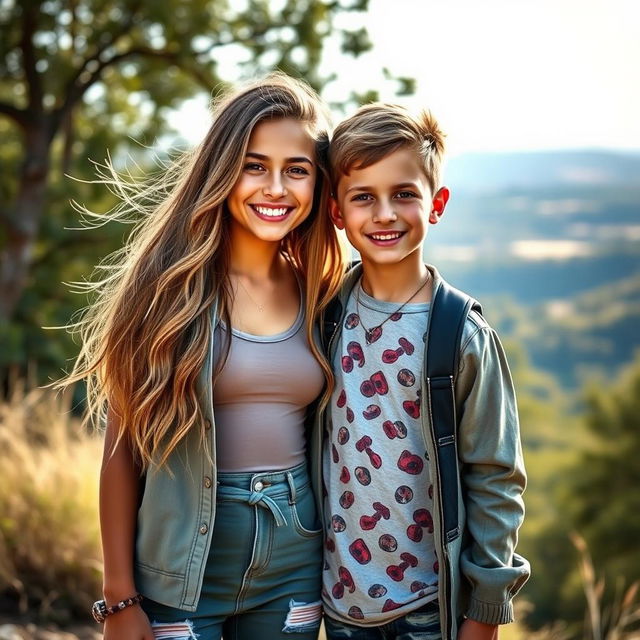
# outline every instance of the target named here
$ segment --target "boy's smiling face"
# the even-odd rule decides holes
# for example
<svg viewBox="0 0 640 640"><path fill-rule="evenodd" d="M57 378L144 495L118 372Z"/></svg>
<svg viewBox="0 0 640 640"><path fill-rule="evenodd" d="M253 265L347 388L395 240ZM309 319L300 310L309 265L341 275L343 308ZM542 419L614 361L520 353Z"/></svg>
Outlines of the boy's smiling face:
<svg viewBox="0 0 640 640"><path fill-rule="evenodd" d="M331 216L338 229L344 229L350 242L360 254L364 265L391 265L408 262L422 263L422 251L429 224L436 224L443 214L449 195L448 189L444 186L432 195L428 180L414 150L409 148L401 148L372 165L361 169L352 168L349 174L341 177L338 184L336 202L332 203Z"/></svg>

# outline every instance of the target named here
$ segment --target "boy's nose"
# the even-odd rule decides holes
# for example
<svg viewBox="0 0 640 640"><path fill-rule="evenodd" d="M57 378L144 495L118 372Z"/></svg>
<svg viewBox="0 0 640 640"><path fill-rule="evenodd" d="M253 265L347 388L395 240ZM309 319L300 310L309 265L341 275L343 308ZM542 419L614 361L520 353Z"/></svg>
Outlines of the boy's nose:
<svg viewBox="0 0 640 640"><path fill-rule="evenodd" d="M374 221L383 223L394 222L397 218L394 208L392 203L387 203L381 202L374 212Z"/></svg>

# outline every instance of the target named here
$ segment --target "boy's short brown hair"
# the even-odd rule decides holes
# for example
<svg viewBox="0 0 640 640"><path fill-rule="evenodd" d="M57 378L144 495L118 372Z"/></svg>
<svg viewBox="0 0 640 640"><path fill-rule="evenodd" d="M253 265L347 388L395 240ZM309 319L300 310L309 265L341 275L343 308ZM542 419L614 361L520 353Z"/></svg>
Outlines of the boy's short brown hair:
<svg viewBox="0 0 640 640"><path fill-rule="evenodd" d="M341 176L349 174L351 169L362 169L372 165L401 148L410 148L414 149L421 163L433 194L440 186L441 165L444 153L444 135L435 119L429 111L422 111L416 117L400 105L376 102L360 107L353 115L340 123L335 129L330 146L330 160L333 186L335 192Z"/></svg>

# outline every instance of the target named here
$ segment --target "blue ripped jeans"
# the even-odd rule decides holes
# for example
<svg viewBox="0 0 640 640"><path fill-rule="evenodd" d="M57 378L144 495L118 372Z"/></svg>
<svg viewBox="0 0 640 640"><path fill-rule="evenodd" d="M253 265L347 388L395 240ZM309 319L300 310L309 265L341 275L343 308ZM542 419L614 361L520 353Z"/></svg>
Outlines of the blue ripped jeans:
<svg viewBox="0 0 640 640"><path fill-rule="evenodd" d="M215 522L212 542L197 610L191 613L144 599L142 605L153 625L156 637L174 640L219 640L223 635L225 640L317 640L321 618L320 592L321 588L322 538L306 466L302 464L286 471L251 473L219 473Z"/></svg>
<svg viewBox="0 0 640 640"><path fill-rule="evenodd" d="M373 627L361 627L344 623L325 616L325 629L328 640L441 640L439 610L437 602L432 602L416 610L382 625Z"/></svg>

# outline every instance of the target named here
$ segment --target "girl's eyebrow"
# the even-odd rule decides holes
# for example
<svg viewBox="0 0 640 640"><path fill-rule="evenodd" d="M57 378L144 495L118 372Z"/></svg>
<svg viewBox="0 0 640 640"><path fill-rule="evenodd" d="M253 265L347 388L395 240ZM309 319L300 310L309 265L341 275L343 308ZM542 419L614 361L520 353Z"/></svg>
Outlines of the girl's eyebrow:
<svg viewBox="0 0 640 640"><path fill-rule="evenodd" d="M304 156L299 156L295 157L285 158L285 163L306 163L313 166L313 161ZM247 151L246 156L265 161L269 160L269 156L255 152Z"/></svg>

